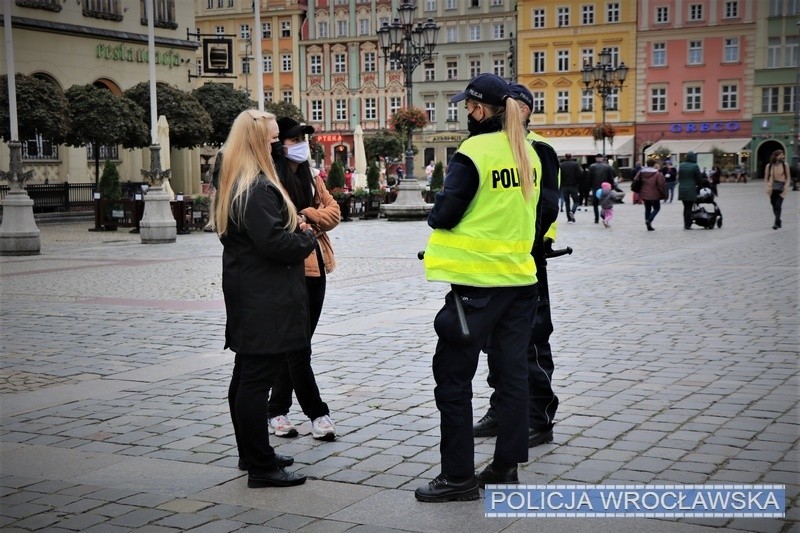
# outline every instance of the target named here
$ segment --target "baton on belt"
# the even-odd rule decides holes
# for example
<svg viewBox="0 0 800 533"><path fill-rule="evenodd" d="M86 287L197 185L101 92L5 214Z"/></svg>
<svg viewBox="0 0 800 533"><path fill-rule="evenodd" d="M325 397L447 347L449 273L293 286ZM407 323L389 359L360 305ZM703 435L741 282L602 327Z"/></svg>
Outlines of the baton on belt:
<svg viewBox="0 0 800 533"><path fill-rule="evenodd" d="M470 340L470 334L462 301L460 296L451 284L451 290L455 304L457 317L458 319L461 335L464 340ZM425 251L419 251L417 255L419 260L423 260Z"/></svg>
<svg viewBox="0 0 800 533"><path fill-rule="evenodd" d="M567 247L559 249L551 250L545 253L545 258L549 259L557 257L564 255L571 255L573 251L572 247L567 246Z"/></svg>

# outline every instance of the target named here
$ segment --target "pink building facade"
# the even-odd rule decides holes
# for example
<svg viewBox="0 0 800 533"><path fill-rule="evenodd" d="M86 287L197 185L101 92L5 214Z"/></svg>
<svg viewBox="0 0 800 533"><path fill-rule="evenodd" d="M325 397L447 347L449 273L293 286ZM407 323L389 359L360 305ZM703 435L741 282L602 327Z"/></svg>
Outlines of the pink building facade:
<svg viewBox="0 0 800 533"><path fill-rule="evenodd" d="M639 154L665 154L669 151L674 162L680 161L688 151L696 152L701 166L711 167L712 151L725 154L716 160L720 166L732 169L739 165L747 163L752 132L752 97L758 0L638 0L638 27L636 65L639 82L636 96L637 110L636 145Z"/></svg>

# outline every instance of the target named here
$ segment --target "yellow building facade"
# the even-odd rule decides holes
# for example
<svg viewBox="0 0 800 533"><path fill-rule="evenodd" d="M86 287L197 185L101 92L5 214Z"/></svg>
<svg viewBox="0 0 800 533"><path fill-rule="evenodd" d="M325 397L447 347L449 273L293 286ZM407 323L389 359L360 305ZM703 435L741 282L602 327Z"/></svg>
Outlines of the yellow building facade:
<svg viewBox="0 0 800 533"><path fill-rule="evenodd" d="M12 38L15 72L40 78L53 84L62 92L74 85L92 84L107 88L117 95L140 82L148 81L148 33L143 1L133 2L84 0L65 2L58 0L15 0L11 6ZM186 71L195 60L196 43L187 39L187 29L194 29L194 7L191 3L172 0L155 0L156 81L164 82L184 90L190 89ZM87 183L95 181L94 160L86 147L53 146L47 139L19 139L23 144L23 171L34 170L34 176L28 183ZM200 159L198 150L172 150L169 165L172 171L171 185L174 190L190 194L200 192ZM107 156L117 164L122 181L142 182L141 169L149 169L150 149L128 150L112 145L101 150L101 156ZM9 169L9 150L4 143L0 148L0 168ZM7 74L6 53L0 55L0 71ZM6 32L0 26L4 41Z"/></svg>
<svg viewBox="0 0 800 533"><path fill-rule="evenodd" d="M516 61L518 82L527 86L534 96L534 108L531 117L531 128L548 138L560 156L570 153L581 162L593 162L593 155L603 151L602 142L593 139L593 129L603 123L603 105L598 93L584 86L582 70L586 63L593 65L598 62L598 54L604 49L611 51L611 64L613 68L623 63L630 68L622 89L606 98L605 124L611 124L616 134L613 139L606 139L606 154L623 166L631 166L634 161L634 137L636 69L636 2L630 1L520 0L517 4L518 19Z"/></svg>

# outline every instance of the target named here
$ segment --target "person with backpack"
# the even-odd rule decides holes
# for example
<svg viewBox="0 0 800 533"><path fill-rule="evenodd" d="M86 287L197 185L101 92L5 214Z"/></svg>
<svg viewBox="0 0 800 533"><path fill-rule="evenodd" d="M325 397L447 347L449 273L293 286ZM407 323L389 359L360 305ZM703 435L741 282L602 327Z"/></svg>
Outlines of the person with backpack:
<svg viewBox="0 0 800 533"><path fill-rule="evenodd" d="M638 193L644 204L645 210L645 222L648 231L654 231L652 223L660 210L661 205L661 201L667 198L667 191L665 179L661 171L655 168L655 160L649 158L634 179L633 189L639 181Z"/></svg>

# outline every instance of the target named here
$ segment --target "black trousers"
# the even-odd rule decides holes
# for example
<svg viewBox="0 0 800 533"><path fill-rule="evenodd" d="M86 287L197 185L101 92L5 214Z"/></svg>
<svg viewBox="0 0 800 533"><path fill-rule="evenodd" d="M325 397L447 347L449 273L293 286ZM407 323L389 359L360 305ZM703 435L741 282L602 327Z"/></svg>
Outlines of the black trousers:
<svg viewBox="0 0 800 533"><path fill-rule="evenodd" d="M593 208L595 223L599 223L600 215L599 200L596 193L597 189L592 191L591 200Z"/></svg>
<svg viewBox="0 0 800 533"><path fill-rule="evenodd" d="M660 210L661 206L661 200L644 200L645 212L645 220L647 224L651 224Z"/></svg>
<svg viewBox="0 0 800 533"><path fill-rule="evenodd" d="M286 362L281 367L273 388L269 401L269 419L281 415L287 415L292 405L292 396L293 390L297 396L298 401L305 415L311 420L330 413L328 406L322 400L311 364L311 350L287 354ZM305 277L309 302L310 325L312 338L320 317L324 301L326 289L326 278L320 253L318 249L318 260L320 264L321 277Z"/></svg>
<svg viewBox="0 0 800 533"><path fill-rule="evenodd" d="M774 221L774 225L781 226L781 217L783 198L781 195L781 191L772 191L770 198L770 202L772 206L775 219Z"/></svg>
<svg viewBox="0 0 800 533"><path fill-rule="evenodd" d="M432 364L435 383L434 395L441 418L441 445L442 473L449 478L466 478L474 475L474 440L472 432L472 380L476 372L479 354L489 336L494 340L489 357L497 379L497 420L499 426L494 455L496 461L506 464L515 464L528 461L527 428L518 421L528 419L528 393L526 349L529 340L537 290L535 285L521 287L485 288L454 286L462 300L471 336L467 341L461 338L452 290L446 297L445 305L435 317L434 326L439 338Z"/></svg>
<svg viewBox="0 0 800 533"><path fill-rule="evenodd" d="M285 360L287 354L260 354L254 355L236 354L228 395L229 406L238 450L240 458L249 461L252 470L271 470L276 468L274 449L269 444L268 427L266 423L268 394L282 364Z"/></svg>
<svg viewBox="0 0 800 533"><path fill-rule="evenodd" d="M685 201L684 199L683 204L684 208L683 210L684 228L690 229L692 225L692 214L693 208L695 201Z"/></svg>
<svg viewBox="0 0 800 533"><path fill-rule="evenodd" d="M528 428L538 431L545 431L552 428L560 401L553 391L552 380L554 365L549 339L553 331L550 309L546 262L537 263L538 293L535 317L527 350L527 361L529 396ZM490 356L487 383L495 390L490 397L490 405L488 414L494 418L497 416L497 404L498 400L497 385L491 357Z"/></svg>
<svg viewBox="0 0 800 533"><path fill-rule="evenodd" d="M565 206L568 213L574 214L579 206L579 195L577 187L572 187L569 186L561 188L561 192L563 197ZM572 200L572 206L570 205Z"/></svg>

